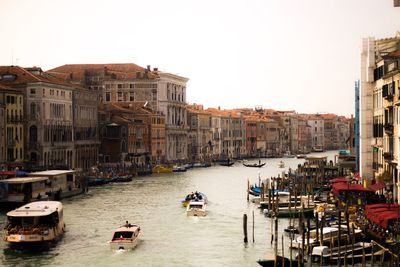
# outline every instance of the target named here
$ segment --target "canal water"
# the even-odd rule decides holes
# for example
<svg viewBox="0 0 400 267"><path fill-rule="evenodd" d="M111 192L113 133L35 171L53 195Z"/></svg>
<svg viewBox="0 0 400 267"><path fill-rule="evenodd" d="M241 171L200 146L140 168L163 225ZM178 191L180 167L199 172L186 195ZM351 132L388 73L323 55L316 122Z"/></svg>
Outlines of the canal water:
<svg viewBox="0 0 400 267"><path fill-rule="evenodd" d="M87 194L64 200L64 214L67 231L62 239L49 249L38 252L16 250L9 247L4 241L0 241L0 266L172 266L259 266L257 260L269 253L273 254L273 244L271 240L271 220L263 215L256 204L246 201L247 180L254 184L258 182L259 178L264 179L280 174L289 168L295 169L305 159L285 158L283 159L260 159L268 164L262 168L247 168L238 162L231 167L215 166L208 168L191 169L184 173L162 174L134 178L133 182L91 187ZM111 238L114 229L126 221L141 225L142 233L141 239L134 251L118 252L110 250L108 242ZM207 217L188 217L180 201L189 193L196 190L203 192L208 196L209 203L207 207ZM279 242L284 235L284 253L288 256L288 237L282 231L288 224L287 219L279 219ZM248 215L248 244L243 243L243 214ZM336 151L314 154L319 156L326 155L329 160L334 160ZM0 216L0 226L2 230L6 222L5 211ZM285 161L285 168L281 169L277 166L280 160ZM252 232L254 212L254 243Z"/></svg>

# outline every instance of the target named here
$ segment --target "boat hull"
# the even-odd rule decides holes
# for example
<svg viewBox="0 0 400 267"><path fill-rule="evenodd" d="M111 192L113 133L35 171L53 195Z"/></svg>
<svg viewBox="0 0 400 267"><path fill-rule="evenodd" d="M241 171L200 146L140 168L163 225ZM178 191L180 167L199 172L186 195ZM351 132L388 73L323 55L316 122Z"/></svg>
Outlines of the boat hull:
<svg viewBox="0 0 400 267"><path fill-rule="evenodd" d="M192 209L187 211L187 216L195 216L202 217L206 216L206 210L202 209Z"/></svg>
<svg viewBox="0 0 400 267"><path fill-rule="evenodd" d="M132 240L118 240L110 241L110 248L113 250L130 250L134 249L137 245L139 241L138 237Z"/></svg>

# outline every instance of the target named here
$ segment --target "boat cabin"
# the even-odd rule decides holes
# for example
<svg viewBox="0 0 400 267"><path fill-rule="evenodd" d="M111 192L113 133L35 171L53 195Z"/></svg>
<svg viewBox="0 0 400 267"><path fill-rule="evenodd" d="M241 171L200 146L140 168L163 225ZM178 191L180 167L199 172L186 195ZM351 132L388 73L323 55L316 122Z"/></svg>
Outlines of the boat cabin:
<svg viewBox="0 0 400 267"><path fill-rule="evenodd" d="M5 228L5 233L4 240L8 242L15 243L42 242L54 240L64 233L65 225L63 219L63 207L61 202L55 201L36 201L25 205L7 213L8 223Z"/></svg>
<svg viewBox="0 0 400 267"><path fill-rule="evenodd" d="M47 192L52 198L56 199L60 199L66 197L72 196L83 192L83 187L81 183L76 178L74 170L48 170L46 171L36 172L28 174L31 177L46 177L49 179L46 183Z"/></svg>
<svg viewBox="0 0 400 267"><path fill-rule="evenodd" d="M46 181L48 181L48 177L22 177L18 178L12 178L4 180L0 180L0 203L17 203L21 204L30 202L34 200L42 200L47 199L46 190Z"/></svg>
<svg viewBox="0 0 400 267"><path fill-rule="evenodd" d="M132 225L131 227L121 227L117 229L114 233L112 240L112 241L119 240L128 239L132 239L138 236L140 229L141 228L136 225Z"/></svg>

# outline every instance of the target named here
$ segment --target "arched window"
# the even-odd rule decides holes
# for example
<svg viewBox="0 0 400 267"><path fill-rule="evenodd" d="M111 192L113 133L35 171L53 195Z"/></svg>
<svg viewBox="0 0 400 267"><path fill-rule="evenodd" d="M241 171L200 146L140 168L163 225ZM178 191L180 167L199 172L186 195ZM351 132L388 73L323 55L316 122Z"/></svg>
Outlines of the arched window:
<svg viewBox="0 0 400 267"><path fill-rule="evenodd" d="M30 107L30 111L31 117L35 117L36 113L36 103L31 103Z"/></svg>
<svg viewBox="0 0 400 267"><path fill-rule="evenodd" d="M30 157L30 161L32 162L36 162L37 160L37 154L35 152L31 152Z"/></svg>
<svg viewBox="0 0 400 267"><path fill-rule="evenodd" d="M37 142L37 127L34 125L32 125L29 129L29 141L32 142Z"/></svg>

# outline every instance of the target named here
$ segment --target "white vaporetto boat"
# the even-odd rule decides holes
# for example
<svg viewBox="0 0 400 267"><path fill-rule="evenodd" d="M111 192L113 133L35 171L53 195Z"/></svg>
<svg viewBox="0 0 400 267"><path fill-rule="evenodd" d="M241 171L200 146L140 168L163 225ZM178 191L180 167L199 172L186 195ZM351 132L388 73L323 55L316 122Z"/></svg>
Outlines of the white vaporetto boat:
<svg viewBox="0 0 400 267"><path fill-rule="evenodd" d="M4 241L15 244L30 244L28 243L37 244L56 240L62 236L65 231L65 224L63 218L63 207L61 202L55 201L35 201L7 213L8 223L5 228Z"/></svg>
<svg viewBox="0 0 400 267"><path fill-rule="evenodd" d="M139 240L139 236L141 235L140 227L138 225L134 225L130 224L127 222L126 224L116 229L113 235L113 239L109 242L110 244L111 249L116 250L125 250L134 249L137 245Z"/></svg>
<svg viewBox="0 0 400 267"><path fill-rule="evenodd" d="M187 216L206 216L206 205L205 201L190 201L188 205L187 206Z"/></svg>

